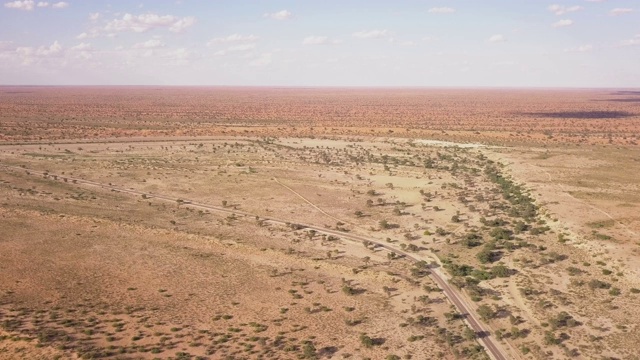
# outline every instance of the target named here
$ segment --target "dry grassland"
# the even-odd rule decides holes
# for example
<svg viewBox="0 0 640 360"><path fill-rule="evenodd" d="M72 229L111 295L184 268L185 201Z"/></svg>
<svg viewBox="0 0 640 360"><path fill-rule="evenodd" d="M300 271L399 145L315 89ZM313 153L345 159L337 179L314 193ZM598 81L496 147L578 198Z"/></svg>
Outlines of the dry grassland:
<svg viewBox="0 0 640 360"><path fill-rule="evenodd" d="M0 88L0 359L16 358L333 359L371 359L488 358L475 333L429 275L430 271L442 274L481 320L507 359L635 359L639 351L640 265L638 235L640 231L640 151L636 144L640 122L638 92L622 91L393 90L319 89L39 88ZM458 144L456 140L489 145Z"/></svg>

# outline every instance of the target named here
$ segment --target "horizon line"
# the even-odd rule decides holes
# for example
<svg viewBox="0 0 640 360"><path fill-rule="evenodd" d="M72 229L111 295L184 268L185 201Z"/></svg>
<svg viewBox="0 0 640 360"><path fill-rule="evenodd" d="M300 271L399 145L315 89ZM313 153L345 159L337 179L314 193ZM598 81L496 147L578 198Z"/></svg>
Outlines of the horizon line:
<svg viewBox="0 0 640 360"><path fill-rule="evenodd" d="M395 89L399 90L403 89L428 90L444 89L455 90L597 90L640 89L640 87L620 87L598 86L591 87L587 86L481 86L413 86L391 85L387 86L377 85L274 85L178 85L156 84L48 84L0 84L0 88L17 87L26 88L30 87L37 88L55 87L78 88L115 88L119 87L140 88L241 88L264 89L382 89Z"/></svg>

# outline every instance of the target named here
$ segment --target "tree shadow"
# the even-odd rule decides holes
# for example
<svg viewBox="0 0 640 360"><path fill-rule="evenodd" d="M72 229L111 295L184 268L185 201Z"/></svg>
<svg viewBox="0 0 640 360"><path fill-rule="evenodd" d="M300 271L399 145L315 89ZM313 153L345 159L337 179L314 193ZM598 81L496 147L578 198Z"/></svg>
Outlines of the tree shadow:
<svg viewBox="0 0 640 360"><path fill-rule="evenodd" d="M636 115L630 112L622 111L560 111L556 112L526 112L516 113L519 115L531 117L540 117L564 119L611 119L632 117Z"/></svg>
<svg viewBox="0 0 640 360"><path fill-rule="evenodd" d="M490 252L489 261L489 263L495 263L501 261L504 255L504 252L500 250L495 250Z"/></svg>
<svg viewBox="0 0 640 360"><path fill-rule="evenodd" d="M572 338L571 337L568 333L563 332L559 334L558 338L560 342L561 343L562 343Z"/></svg>
<svg viewBox="0 0 640 360"><path fill-rule="evenodd" d="M612 102L618 102L629 103L640 102L640 98L623 98L619 99L613 99L599 100L595 100L593 101Z"/></svg>
<svg viewBox="0 0 640 360"><path fill-rule="evenodd" d="M330 358L337 353L338 349L337 347L333 346L326 346L328 347L324 347L317 351L317 356L320 357L326 357Z"/></svg>
<svg viewBox="0 0 640 360"><path fill-rule="evenodd" d="M640 91L632 90L621 90L619 91L617 91L610 94L612 95L640 95Z"/></svg>
<svg viewBox="0 0 640 360"><path fill-rule="evenodd" d="M629 103L640 102L640 98L630 97L621 98L599 99L595 99L591 101L604 102L618 102ZM640 91L634 90L621 90L619 91L612 92L608 95L617 96L640 96Z"/></svg>
<svg viewBox="0 0 640 360"><path fill-rule="evenodd" d="M365 293L367 290L363 288L354 288L351 292L352 295L359 295Z"/></svg>

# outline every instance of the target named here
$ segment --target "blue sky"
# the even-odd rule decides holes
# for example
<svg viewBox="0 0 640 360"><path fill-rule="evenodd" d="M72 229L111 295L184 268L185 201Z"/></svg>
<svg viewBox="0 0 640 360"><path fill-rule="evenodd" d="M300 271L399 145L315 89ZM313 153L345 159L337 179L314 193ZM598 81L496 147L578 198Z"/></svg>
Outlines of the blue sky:
<svg viewBox="0 0 640 360"><path fill-rule="evenodd" d="M0 84L49 85L225 85L294 86L555 87L640 87L640 0L580 0L566 1L512 0L318 1L224 1L74 1L0 0Z"/></svg>

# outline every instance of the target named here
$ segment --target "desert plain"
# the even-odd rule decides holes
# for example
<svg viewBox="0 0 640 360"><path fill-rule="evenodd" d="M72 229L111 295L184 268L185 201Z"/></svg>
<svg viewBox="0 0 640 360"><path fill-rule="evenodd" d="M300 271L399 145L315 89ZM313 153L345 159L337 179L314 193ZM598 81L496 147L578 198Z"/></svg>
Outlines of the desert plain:
<svg viewBox="0 0 640 360"><path fill-rule="evenodd" d="M636 359L640 357L640 91L627 89L417 89L161 87L0 87L0 359L593 359Z"/></svg>

